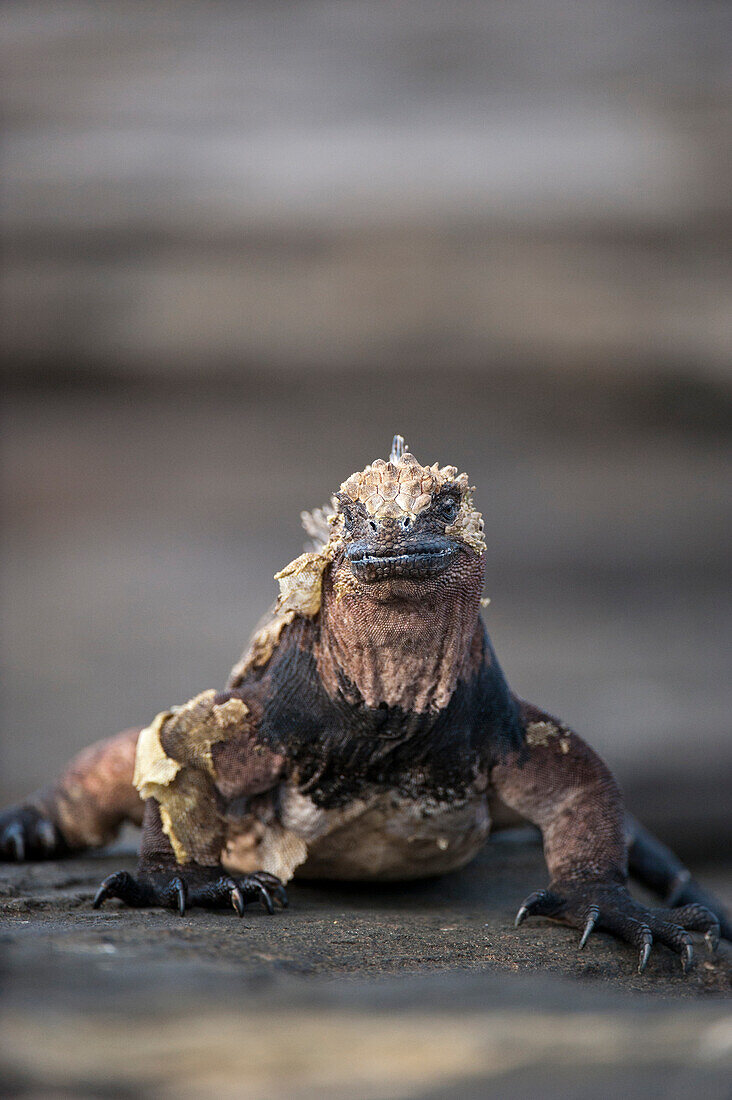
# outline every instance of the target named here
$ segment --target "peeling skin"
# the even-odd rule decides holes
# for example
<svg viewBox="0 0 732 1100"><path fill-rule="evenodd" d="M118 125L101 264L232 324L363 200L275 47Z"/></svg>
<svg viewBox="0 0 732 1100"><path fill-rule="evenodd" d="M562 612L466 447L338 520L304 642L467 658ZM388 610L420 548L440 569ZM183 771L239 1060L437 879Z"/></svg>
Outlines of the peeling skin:
<svg viewBox="0 0 732 1100"><path fill-rule="evenodd" d="M241 684L250 670L266 666L279 643L282 632L295 618L295 611L279 614L273 610L268 613L255 630L248 647L241 659L232 669L228 681L229 687L236 687Z"/></svg>
<svg viewBox="0 0 732 1100"><path fill-rule="evenodd" d="M138 739L133 782L143 800L152 797L158 798L161 788L168 787L175 778L181 767L180 763L170 758L165 752L160 742L160 731L167 720L172 717L172 711L163 711L158 714L150 725L141 731Z"/></svg>
<svg viewBox="0 0 732 1100"><path fill-rule="evenodd" d="M526 741L531 747L542 746L548 746L550 738L560 738L559 744L562 752L566 754L569 750L570 745L569 738L570 732L566 726L548 721L538 721L527 724L525 731Z"/></svg>
<svg viewBox="0 0 732 1100"><path fill-rule="evenodd" d="M309 617L314 616L319 611L322 600L322 580L324 571L332 557L332 544L330 543L320 552L306 552L275 574L275 579L279 582L280 592L276 608L277 614L286 615L291 612Z"/></svg>
<svg viewBox="0 0 732 1100"><path fill-rule="evenodd" d="M250 669L266 666L278 644L283 630L298 615L309 618L316 616L321 607L323 574L342 544L341 536L332 534L329 541L318 550L305 552L274 575L281 589L275 608L254 633L247 651L232 671L229 681L230 686L238 686ZM306 528L309 533L316 528ZM302 513L308 516L312 513Z"/></svg>
<svg viewBox="0 0 732 1100"><path fill-rule="evenodd" d="M331 533L331 522L338 509L338 499L333 495L328 505L308 511L302 511L300 517L303 528L312 541L312 545L305 548L321 552L329 542Z"/></svg>
<svg viewBox="0 0 732 1100"><path fill-rule="evenodd" d="M446 528L446 534L462 540L477 554L483 553L486 548L482 515L474 508L472 498L473 489L466 489L462 498L460 510L454 524Z"/></svg>
<svg viewBox="0 0 732 1100"><path fill-rule="evenodd" d="M308 851L306 842L294 832L276 824L272 824L265 830L258 851L258 866L269 873L274 874L284 882L288 882L293 876L297 867L301 866L307 859Z"/></svg>
<svg viewBox="0 0 732 1100"><path fill-rule="evenodd" d="M186 767L167 788L158 792L155 797L159 807L163 830L171 843L177 862L181 864L194 862L202 866L214 866L218 864L225 837L222 823L214 810L214 800L212 787L203 773Z"/></svg>
<svg viewBox="0 0 732 1100"><path fill-rule="evenodd" d="M211 754L211 746L239 734L249 711L242 699L232 698L220 704L215 703L216 693L212 690L200 694L183 706L159 713L151 725L140 733L135 764L134 783L142 799L154 798L159 805L162 824L179 862L194 861L208 866L218 862L223 842L223 826L215 807L213 788L215 769Z"/></svg>

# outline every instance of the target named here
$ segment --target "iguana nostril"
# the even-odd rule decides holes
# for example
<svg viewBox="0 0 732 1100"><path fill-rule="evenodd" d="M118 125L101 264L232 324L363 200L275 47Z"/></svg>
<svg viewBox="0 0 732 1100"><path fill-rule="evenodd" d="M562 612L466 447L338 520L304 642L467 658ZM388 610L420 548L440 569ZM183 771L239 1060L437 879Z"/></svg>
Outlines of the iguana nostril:
<svg viewBox="0 0 732 1100"><path fill-rule="evenodd" d="M369 523L370 528L375 532L376 532L378 528L377 524L374 520L370 520Z"/></svg>

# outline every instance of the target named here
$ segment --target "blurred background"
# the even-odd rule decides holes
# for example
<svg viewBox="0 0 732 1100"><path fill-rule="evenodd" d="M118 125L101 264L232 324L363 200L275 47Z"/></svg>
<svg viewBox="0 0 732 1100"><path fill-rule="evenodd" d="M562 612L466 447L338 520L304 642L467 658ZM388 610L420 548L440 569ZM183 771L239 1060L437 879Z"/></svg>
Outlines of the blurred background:
<svg viewBox="0 0 732 1100"><path fill-rule="evenodd" d="M469 472L487 523L487 624L513 688L572 723L612 764L631 807L689 858L722 857L730 839L730 776L729 447L732 424L730 178L732 12L727 3L619 0L448 2L163 2L6 0L0 11L5 134L3 162L3 643L2 800L15 799L46 780L76 749L222 682L275 591L272 574L300 551L299 511L322 503L348 474L387 452L393 433L402 432L421 462L454 463Z"/></svg>

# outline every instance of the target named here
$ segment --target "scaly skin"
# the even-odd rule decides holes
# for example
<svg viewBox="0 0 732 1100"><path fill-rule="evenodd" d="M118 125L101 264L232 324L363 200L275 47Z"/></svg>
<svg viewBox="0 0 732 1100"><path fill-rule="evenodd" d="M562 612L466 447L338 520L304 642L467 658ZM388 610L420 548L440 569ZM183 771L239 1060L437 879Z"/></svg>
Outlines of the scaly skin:
<svg viewBox="0 0 732 1100"><path fill-rule="evenodd" d="M485 559L483 529L465 476L450 467L420 467L397 436L389 463L377 462L343 483L326 526L322 513L304 517L317 546L282 571L280 601L221 692L204 692L184 706L162 713L145 731L132 730L85 750L52 786L0 816L0 855L12 859L55 857L107 843L123 820L139 821L146 799L139 872L109 875L96 894L95 907L114 896L133 906L158 905L184 911L187 906L233 907L241 917L248 902L258 900L271 912L288 901L282 883L297 870L336 877L415 877L458 867L475 853L488 829L488 798L541 829L550 884L524 901L515 923L542 914L578 928L583 946L594 929L602 929L635 946L642 971L655 941L678 953L685 971L693 961L691 932L702 932L710 948L732 931L719 903L696 884L671 853L625 814L617 787L606 766L571 729L510 692L479 614ZM628 854L632 870L653 889L671 895L662 909L645 908L627 892Z"/></svg>

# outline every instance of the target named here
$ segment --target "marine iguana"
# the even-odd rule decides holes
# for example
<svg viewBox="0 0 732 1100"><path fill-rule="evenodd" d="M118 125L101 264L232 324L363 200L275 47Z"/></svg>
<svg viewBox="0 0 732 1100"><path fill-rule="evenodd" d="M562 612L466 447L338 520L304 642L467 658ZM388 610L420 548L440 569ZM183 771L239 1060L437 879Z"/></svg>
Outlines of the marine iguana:
<svg viewBox="0 0 732 1100"><path fill-rule="evenodd" d="M459 869L479 851L493 826L528 820L541 830L551 883L523 900L514 923L537 914L581 929L580 947L599 928L636 947L642 972L655 940L679 954L684 971L693 963L692 931L702 932L711 951L732 928L718 901L697 884L674 855L624 812L619 789L604 763L567 725L511 693L480 616L487 544L467 476L452 466L421 466L397 435L388 461L377 460L344 481L329 508L302 515L313 546L276 575L281 590L275 608L259 626L223 691L210 690L159 714L147 728L127 730L80 753L52 785L0 815L0 856L7 859L51 858L107 843L124 820L143 824L138 874L119 871L103 880L93 905L115 897L135 907L233 907L241 917L247 903L258 898L269 911L288 902L283 884L295 876L376 880L419 878ZM665 897L665 908L650 909L632 898L626 887L628 872Z"/></svg>

